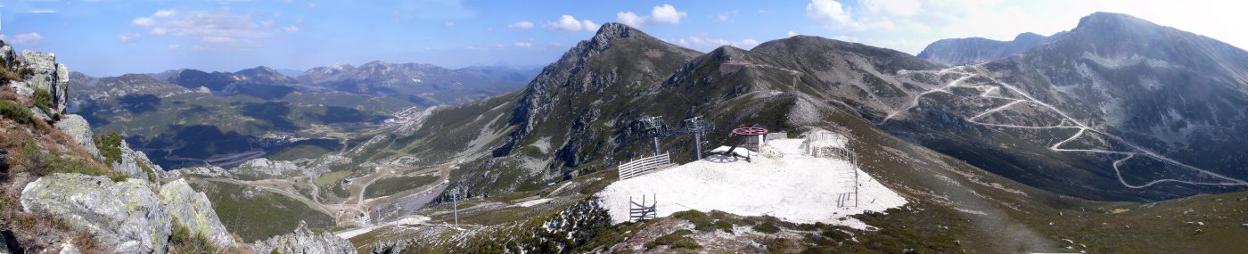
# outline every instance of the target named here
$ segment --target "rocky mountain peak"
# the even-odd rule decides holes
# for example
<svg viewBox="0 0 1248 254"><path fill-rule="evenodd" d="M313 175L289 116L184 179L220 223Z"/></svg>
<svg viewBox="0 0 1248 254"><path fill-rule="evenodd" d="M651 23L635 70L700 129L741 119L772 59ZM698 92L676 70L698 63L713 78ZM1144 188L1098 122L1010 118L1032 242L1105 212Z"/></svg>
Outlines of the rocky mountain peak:
<svg viewBox="0 0 1248 254"><path fill-rule="evenodd" d="M634 33L638 31L624 24L612 22L608 22L601 26L593 38L594 41L600 41L605 42L620 38L629 38Z"/></svg>
<svg viewBox="0 0 1248 254"><path fill-rule="evenodd" d="M1151 22L1125 14L1106 12L1096 12L1080 19L1075 31L1082 30L1113 31L1127 29L1135 30L1147 28L1155 28L1160 26Z"/></svg>

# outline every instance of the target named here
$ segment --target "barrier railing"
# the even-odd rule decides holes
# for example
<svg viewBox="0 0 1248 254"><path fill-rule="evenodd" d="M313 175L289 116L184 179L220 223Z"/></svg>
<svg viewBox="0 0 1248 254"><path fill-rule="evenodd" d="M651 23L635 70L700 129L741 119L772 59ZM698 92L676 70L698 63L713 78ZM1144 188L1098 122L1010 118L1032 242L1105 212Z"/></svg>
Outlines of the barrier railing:
<svg viewBox="0 0 1248 254"><path fill-rule="evenodd" d="M664 153L659 155L648 157L638 159L618 166L618 172L619 180L623 180L650 173L658 169L665 168L671 166L670 157L668 153Z"/></svg>

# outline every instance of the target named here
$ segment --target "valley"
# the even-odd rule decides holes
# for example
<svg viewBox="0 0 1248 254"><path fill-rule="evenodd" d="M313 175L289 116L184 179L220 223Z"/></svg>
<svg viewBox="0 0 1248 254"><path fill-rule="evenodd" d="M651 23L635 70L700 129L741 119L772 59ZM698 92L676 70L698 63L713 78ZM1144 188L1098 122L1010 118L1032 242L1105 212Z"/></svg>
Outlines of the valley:
<svg viewBox="0 0 1248 254"><path fill-rule="evenodd" d="M763 11L706 16L664 3L647 12L619 11L615 21L566 15L549 22L498 20L499 9L531 11L509 3L448 2L434 10L451 18L409 17L418 4L291 2L238 16L232 6L270 5L248 1L195 6L220 12L200 12L180 6L125 20L135 32L120 35L120 48L142 45L148 55L181 60L149 63L115 59L158 72L94 76L71 71L61 62L81 59L11 47L40 40L0 33L0 238L0 253L1022 253L1244 253L1248 245L1248 155L1248 110L1248 52L1229 43L1118 12L1091 12L1066 29L1046 34L993 31L992 36L1017 34L1013 39L897 37L933 41L924 48L880 41L878 36L952 21L936 18L889 23L935 12L930 2L915 2L916 13L870 1L813 0L801 6L790 3L758 4L805 12L818 36L792 31L772 40L702 38L719 32L681 38L680 24L758 31L733 19L787 21ZM555 59L540 67L504 63L546 54ZM285 66L346 59L364 64L332 64L296 70ZM457 67L360 59L431 59ZM179 24L224 22L205 34ZM343 16L364 21L349 30L338 30ZM242 60L276 64L231 71ZM928 36L948 36L950 28L927 27ZM484 5L508 8L453 10ZM262 16L269 8L290 12ZM302 14L333 12L305 20ZM228 64L206 60L230 56ZM1001 23L1012 30L1031 26ZM871 37L864 40L827 31ZM494 59L500 64L467 64ZM117 70L87 63L94 70Z"/></svg>

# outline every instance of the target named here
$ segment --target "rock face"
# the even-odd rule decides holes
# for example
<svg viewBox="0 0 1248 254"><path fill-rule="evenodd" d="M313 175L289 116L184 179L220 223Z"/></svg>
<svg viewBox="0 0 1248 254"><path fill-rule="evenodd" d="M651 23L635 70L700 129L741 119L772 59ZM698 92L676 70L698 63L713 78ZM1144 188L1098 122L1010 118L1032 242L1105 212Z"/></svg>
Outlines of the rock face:
<svg viewBox="0 0 1248 254"><path fill-rule="evenodd" d="M85 230L92 234L102 246L111 246L118 253L165 253L168 248L168 242L171 232L171 219L160 199L143 180L132 179L122 182L114 182L107 177L76 174L58 174L44 177L29 184L22 190L21 203L27 212L47 214L63 220L72 227Z"/></svg>
<svg viewBox="0 0 1248 254"><path fill-rule="evenodd" d="M93 133L87 121L79 115L73 114L69 114L62 117L61 120L55 123L55 127L71 137L71 138L85 150L97 159L102 160L102 157L93 139Z"/></svg>
<svg viewBox="0 0 1248 254"><path fill-rule="evenodd" d="M266 178L284 176L298 175L303 174L304 168L300 167L294 163L289 161L274 161L263 158L259 158L245 162L232 170L232 174L243 177L258 178Z"/></svg>
<svg viewBox="0 0 1248 254"><path fill-rule="evenodd" d="M968 38L944 39L931 43L917 56L928 61L950 65L962 65L986 62L1002 59L1020 53L1048 42L1059 35L1048 37L1033 33L1018 34L1012 41L1000 41L976 37Z"/></svg>
<svg viewBox="0 0 1248 254"><path fill-rule="evenodd" d="M604 147L600 142L604 136L610 135L610 130L590 123L613 122L624 110L605 110L585 105L616 105L626 103L638 94L656 86L683 63L692 59L701 53L668 43L622 24L608 23L603 25L592 39L579 42L575 47L564 53L558 61L546 67L523 91L509 119L509 124L515 127L506 144L494 150L494 156L509 155L513 150L533 143L547 135L554 135L550 141L556 148L557 166L574 167L602 158Z"/></svg>
<svg viewBox="0 0 1248 254"><path fill-rule="evenodd" d="M272 253L295 254L317 254L340 253L356 253L354 246L348 241L329 232L314 233L307 228L306 224L302 223L294 232L288 234L276 236L267 240L254 243L252 247L253 253Z"/></svg>
<svg viewBox="0 0 1248 254"><path fill-rule="evenodd" d="M22 68L30 69L31 74L25 77L25 81L16 83L19 93L26 95L32 95L35 89L46 89L52 96L52 114L57 115L64 111L66 107L68 89L69 75L67 68L64 65L56 63L54 54L42 52L24 51L17 56Z"/></svg>
<svg viewBox="0 0 1248 254"><path fill-rule="evenodd" d="M166 206L165 211L170 214L173 220L191 230L192 234L202 235L218 246L230 246L235 244L234 240L219 219L206 195L195 191L182 178L162 186L160 192L161 199Z"/></svg>
<svg viewBox="0 0 1248 254"><path fill-rule="evenodd" d="M157 181L156 177L159 172L164 171L161 167L151 162L143 152L131 149L125 141L120 142L121 160L113 163L112 167L115 172L123 172L132 178L145 179L149 179L149 181Z"/></svg>

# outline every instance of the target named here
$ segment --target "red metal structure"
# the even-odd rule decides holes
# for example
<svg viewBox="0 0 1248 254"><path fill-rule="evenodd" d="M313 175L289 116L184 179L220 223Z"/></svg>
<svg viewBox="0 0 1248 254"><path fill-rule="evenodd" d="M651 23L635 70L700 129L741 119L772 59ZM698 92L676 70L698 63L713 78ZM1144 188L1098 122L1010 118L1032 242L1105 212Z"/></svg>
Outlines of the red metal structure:
<svg viewBox="0 0 1248 254"><path fill-rule="evenodd" d="M739 136L761 136L765 135L769 132L766 128L756 127L740 127L732 130L732 134Z"/></svg>

